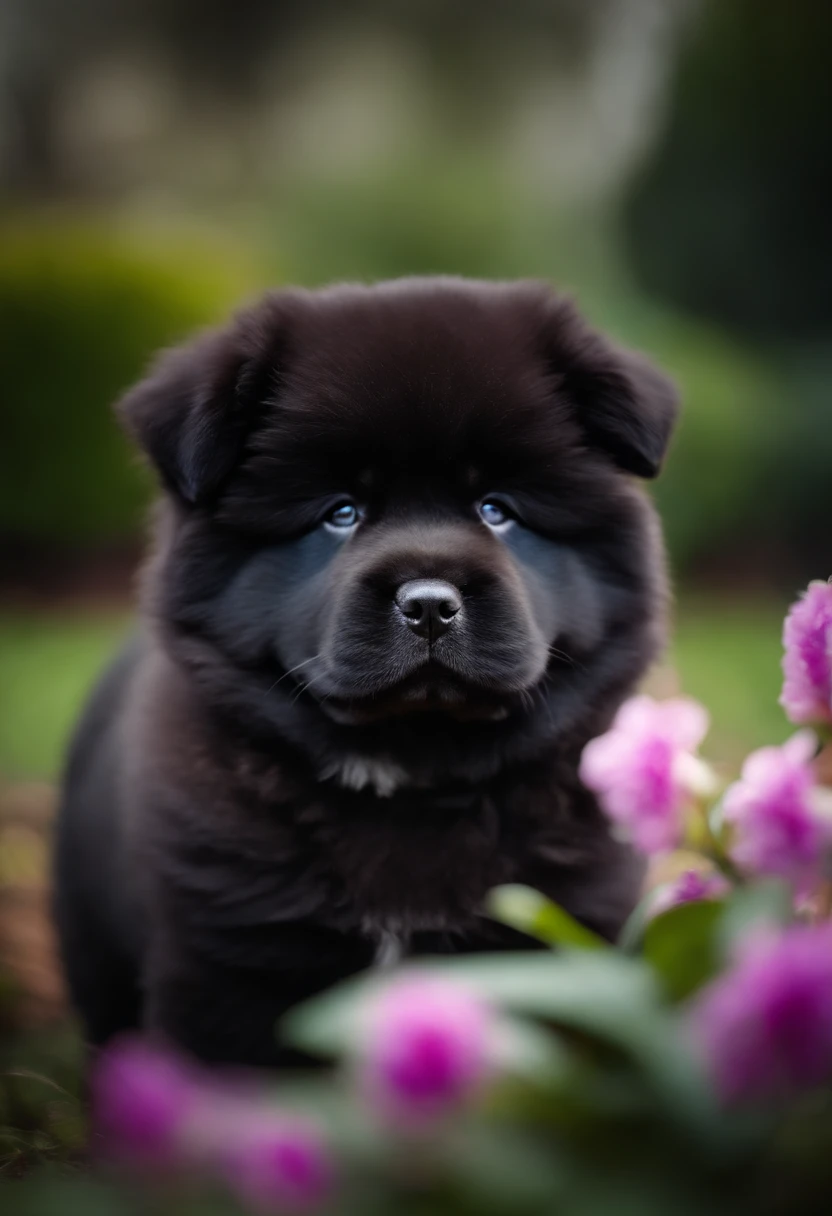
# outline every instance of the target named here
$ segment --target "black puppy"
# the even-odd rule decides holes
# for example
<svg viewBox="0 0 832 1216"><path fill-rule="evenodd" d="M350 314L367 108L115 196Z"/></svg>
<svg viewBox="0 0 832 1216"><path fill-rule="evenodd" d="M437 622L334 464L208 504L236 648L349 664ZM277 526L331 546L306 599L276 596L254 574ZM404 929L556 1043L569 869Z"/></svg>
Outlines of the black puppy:
<svg viewBox="0 0 832 1216"><path fill-rule="evenodd" d="M652 508L628 475L652 477L660 466L676 411L673 390L658 373L589 330L568 302L540 284L417 280L271 294L229 326L167 355L121 405L123 418L158 470L165 492L144 584L144 628L97 689L75 740L65 782L57 858L57 916L71 991L92 1043L136 1024L163 1033L206 1060L264 1064L281 1058L274 1025L287 1006L353 972L402 954L480 950L512 944L512 937L482 916L484 896L494 884L520 880L543 890L600 933L613 937L637 897L641 866L611 835L594 801L575 776L582 745L604 728L660 646L665 588L660 536Z"/></svg>

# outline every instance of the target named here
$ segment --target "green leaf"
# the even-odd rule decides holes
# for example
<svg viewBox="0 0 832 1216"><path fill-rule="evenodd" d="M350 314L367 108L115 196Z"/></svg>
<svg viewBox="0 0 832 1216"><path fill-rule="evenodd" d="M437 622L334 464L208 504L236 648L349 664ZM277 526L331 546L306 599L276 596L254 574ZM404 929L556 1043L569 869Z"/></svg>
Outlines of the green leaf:
<svg viewBox="0 0 832 1216"><path fill-rule="evenodd" d="M608 948L608 943L592 931L583 926L561 907L533 888L520 884L507 884L490 891L487 901L487 911L496 920L539 940L549 946L593 950Z"/></svg>
<svg viewBox="0 0 832 1216"><path fill-rule="evenodd" d="M619 935L617 942L618 948L628 954L635 954L640 951L643 941L645 929L651 918L650 914L655 900L656 890L651 890L641 899L627 919Z"/></svg>
<svg viewBox="0 0 832 1216"><path fill-rule="evenodd" d="M638 1025L648 1009L656 1006L658 990L648 968L640 961L628 959L613 952L573 951L559 955L530 952L468 955L405 965L398 974L429 974L454 979L490 1002L509 1011L554 1021L619 1041L630 1025ZM320 1054L336 1054L348 1047L359 1033L364 1007L391 980L388 974L353 978L291 1011L283 1025L289 1040L302 1049Z"/></svg>
<svg viewBox="0 0 832 1216"><path fill-rule="evenodd" d="M717 927L722 919L725 905L719 900L703 900L680 904L653 918L645 927L643 942L643 954L658 976L668 996L675 1001L683 1000L714 975L720 964Z"/></svg>
<svg viewBox="0 0 832 1216"><path fill-rule="evenodd" d="M502 1009L548 1022L562 1029L579 1033L582 1041L594 1039L626 1054L664 1111L703 1138L712 1139L719 1134L717 1114L707 1088L683 1041L677 1022L663 1006L655 976L645 962L608 950L481 955L431 960L430 966L410 964L398 973L425 973L454 979ZM365 1006L390 980L389 975L355 978L291 1011L283 1023L284 1034L293 1044L313 1054L336 1055L349 1048L360 1032Z"/></svg>

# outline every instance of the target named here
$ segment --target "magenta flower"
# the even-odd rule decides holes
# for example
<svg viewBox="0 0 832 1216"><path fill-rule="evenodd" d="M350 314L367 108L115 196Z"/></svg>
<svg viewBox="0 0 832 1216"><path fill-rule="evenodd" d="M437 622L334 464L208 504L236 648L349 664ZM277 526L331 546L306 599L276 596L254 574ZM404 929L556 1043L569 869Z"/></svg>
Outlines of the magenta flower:
<svg viewBox="0 0 832 1216"><path fill-rule="evenodd" d="M816 742L811 732L800 732L780 747L767 747L753 753L745 760L740 780L728 789L723 804L724 820L734 825L735 837L730 853L740 867L753 873L778 875L799 882L809 877L820 864L823 851L830 841L830 825L819 813L815 803L815 779L810 761L815 751Z"/></svg>
<svg viewBox="0 0 832 1216"><path fill-rule="evenodd" d="M704 708L695 701L681 698L660 703L647 696L635 696L621 707L609 732L591 741L583 751L580 767L580 779L597 794L601 806L608 816L625 830L639 849L648 854L670 850L678 844L682 836L684 811L692 796L710 783L710 770L693 754L708 730L708 717Z"/></svg>
<svg viewBox="0 0 832 1216"><path fill-rule="evenodd" d="M176 1056L135 1039L127 1039L113 1044L102 1053L92 1079L93 1112L97 1125L109 1149L138 1162L166 1166L175 1163L178 1157L180 1137L201 1095L199 1080Z"/></svg>
<svg viewBox="0 0 832 1216"><path fill-rule="evenodd" d="M412 975L388 985L367 1012L360 1050L359 1075L367 1096L382 1113L407 1122L418 1122L460 1107L479 1091L493 1068L494 1022L490 1009L463 986L442 978Z"/></svg>
<svg viewBox="0 0 832 1216"><path fill-rule="evenodd" d="M823 1083L832 1077L832 925L816 927L796 924L785 929L760 931L743 944L733 968L716 979L700 993L692 1010L692 1031L717 1087L726 1102L749 1101Z"/></svg>
<svg viewBox="0 0 832 1216"><path fill-rule="evenodd" d="M152 1165L225 1182L251 1209L264 1213L305 1211L319 1204L329 1193L334 1174L320 1131L308 1121L264 1105L261 1093L250 1086L233 1085L187 1063L171 1053L136 1039L127 1039L104 1051L93 1077L93 1106L95 1118L109 1148L136 1166Z"/></svg>
<svg viewBox="0 0 832 1216"><path fill-rule="evenodd" d="M318 1126L305 1119L265 1108L255 1113L244 1113L240 1121L229 1121L225 1131L225 1143L217 1145L223 1173L230 1187L246 1205L258 1212L306 1211L319 1206L330 1193L334 1177L334 1167Z"/></svg>
<svg viewBox="0 0 832 1216"><path fill-rule="evenodd" d="M782 663L784 679L780 702L790 720L796 723L832 723L832 583L816 581L811 583L800 599L791 608L784 621L783 636L784 654Z"/></svg>
<svg viewBox="0 0 832 1216"><path fill-rule="evenodd" d="M712 871L688 869L676 878L657 890L648 910L651 917L655 917L679 905L697 901L721 899L730 889L728 882L722 875Z"/></svg>

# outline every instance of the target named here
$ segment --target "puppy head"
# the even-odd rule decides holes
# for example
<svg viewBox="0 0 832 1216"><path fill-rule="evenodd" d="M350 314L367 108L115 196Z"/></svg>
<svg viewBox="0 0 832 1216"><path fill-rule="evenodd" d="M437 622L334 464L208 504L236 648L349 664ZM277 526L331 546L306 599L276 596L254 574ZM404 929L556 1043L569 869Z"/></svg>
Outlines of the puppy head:
<svg viewBox="0 0 832 1216"><path fill-rule="evenodd" d="M654 656L662 585L661 559L652 512L631 478L656 475L672 429L677 404L670 384L639 357L619 350L586 326L569 302L534 283L490 284L438 279L272 294L225 329L169 354L121 403L123 418L158 470L170 504L168 534L157 564L155 604L171 651L203 681L208 699L258 732L278 732L329 765L334 753L383 757L430 778L492 771L512 755L531 755L547 738L596 730Z"/></svg>

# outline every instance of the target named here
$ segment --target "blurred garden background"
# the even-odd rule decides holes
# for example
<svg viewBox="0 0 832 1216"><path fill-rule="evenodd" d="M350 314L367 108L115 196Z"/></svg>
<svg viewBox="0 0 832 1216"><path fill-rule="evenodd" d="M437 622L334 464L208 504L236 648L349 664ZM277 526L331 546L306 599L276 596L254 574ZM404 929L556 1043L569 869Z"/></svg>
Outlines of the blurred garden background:
<svg viewBox="0 0 832 1216"><path fill-rule="evenodd" d="M734 763L751 747L784 739L790 729L778 709L781 615L800 587L832 572L829 514L832 455L832 74L832 7L811 0L368 0L4 0L0 6L0 1068L48 1052L51 1084L72 1073L43 913L45 861L53 788L70 724L94 676L130 625L132 579L140 550L150 484L115 425L110 403L138 375L154 351L219 318L266 286L439 272L492 277L543 276L572 291L597 324L649 353L676 377L686 402L682 426L656 494L665 521L677 594L672 653L657 683L684 689L710 706L715 724L707 751L716 761ZM46 1123L31 1081L0 1085L0 1124L18 1129L0 1149L0 1171L77 1134L59 1088Z"/></svg>

